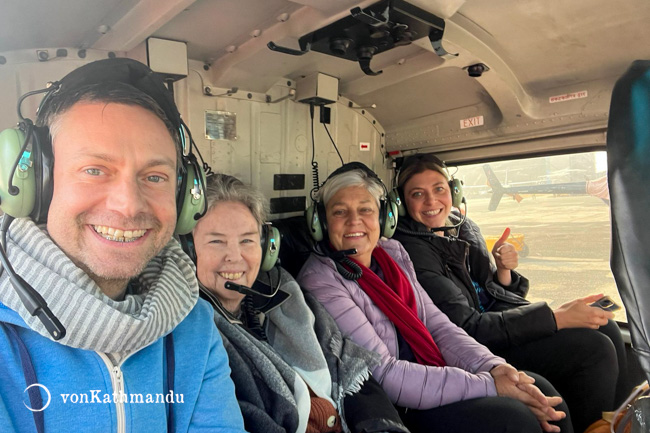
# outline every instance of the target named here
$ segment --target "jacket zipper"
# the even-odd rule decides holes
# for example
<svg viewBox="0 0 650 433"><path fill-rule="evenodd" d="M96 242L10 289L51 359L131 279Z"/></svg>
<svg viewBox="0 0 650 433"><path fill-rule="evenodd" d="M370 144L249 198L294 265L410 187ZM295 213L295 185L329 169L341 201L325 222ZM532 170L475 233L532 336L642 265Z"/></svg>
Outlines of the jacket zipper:
<svg viewBox="0 0 650 433"><path fill-rule="evenodd" d="M476 307L480 306L480 301L477 294L473 284L470 272L469 257L469 245L465 245L463 257L461 264L462 272L462 276L458 277L462 283L465 287ZM447 274L447 278L453 281L454 274L451 268L447 262L445 262L445 266ZM457 241L457 238L450 238L450 240Z"/></svg>
<svg viewBox="0 0 650 433"><path fill-rule="evenodd" d="M396 340L396 345L397 349L395 358L399 360L399 351L400 353L399 346L399 340L397 337L397 328L395 324L391 321L391 325L394 331ZM403 408L405 415L409 410L409 408Z"/></svg>
<svg viewBox="0 0 650 433"><path fill-rule="evenodd" d="M126 419L124 402L121 400L124 395L124 377L121 368L120 368L123 363L129 356L125 357L117 366L112 363L108 356L100 352L96 352L104 362L109 370L113 391L114 401L116 406L117 428L117 433L126 433Z"/></svg>

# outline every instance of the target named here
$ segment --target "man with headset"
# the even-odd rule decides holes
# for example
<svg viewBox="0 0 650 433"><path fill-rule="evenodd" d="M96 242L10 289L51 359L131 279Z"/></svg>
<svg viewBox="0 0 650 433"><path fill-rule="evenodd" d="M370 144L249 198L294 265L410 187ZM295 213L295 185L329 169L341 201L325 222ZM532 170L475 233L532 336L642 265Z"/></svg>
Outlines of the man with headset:
<svg viewBox="0 0 650 433"><path fill-rule="evenodd" d="M40 107L36 127L21 115L21 128L0 133L0 200L4 215L1 232L3 272L0 278L0 361L4 370L0 384L0 431L192 431L197 430L243 432L243 422L234 393L226 354L212 321L213 311L205 301L198 301L198 285L191 262L172 235L190 232L203 207L201 169L182 153L184 126L170 93L148 67L129 59L108 59L83 66L53 85Z"/></svg>

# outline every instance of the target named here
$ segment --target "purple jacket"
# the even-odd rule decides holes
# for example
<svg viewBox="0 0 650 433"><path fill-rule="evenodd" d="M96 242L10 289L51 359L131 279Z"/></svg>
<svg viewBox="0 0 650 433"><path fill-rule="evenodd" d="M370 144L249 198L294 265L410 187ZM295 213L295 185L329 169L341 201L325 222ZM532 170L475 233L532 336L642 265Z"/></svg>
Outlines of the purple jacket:
<svg viewBox="0 0 650 433"><path fill-rule="evenodd" d="M398 359L399 354L396 328L388 318L372 301L356 282L345 279L338 273L332 260L312 253L296 279L300 285L314 295L335 319L342 332L358 344L381 355L381 363L373 372L373 376L380 382L392 401L399 406L417 409L428 409L463 400L496 395L494 382L489 372L492 368L507 361L494 355L453 323L436 307L418 282L411 260L401 244L393 240L384 240L379 243L404 271L415 291L418 315L432 335L446 362L446 367L427 366Z"/></svg>

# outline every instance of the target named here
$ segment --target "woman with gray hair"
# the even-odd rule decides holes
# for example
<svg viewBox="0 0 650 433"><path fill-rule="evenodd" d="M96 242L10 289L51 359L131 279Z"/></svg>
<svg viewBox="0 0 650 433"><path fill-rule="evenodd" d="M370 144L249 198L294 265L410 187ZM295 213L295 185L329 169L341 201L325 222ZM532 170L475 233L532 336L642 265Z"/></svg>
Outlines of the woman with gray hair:
<svg viewBox="0 0 650 433"><path fill-rule="evenodd" d="M479 344L453 323L434 305L419 284L407 253L399 243L390 239L380 240L380 236L390 236L395 227L395 207L386 199L386 190L378 176L362 163L348 163L331 174L317 194L317 201L307 214L308 224L315 239L320 242L317 251L310 256L297 278L302 287L317 298L334 318L343 334L380 356L380 363L372 372L396 406L407 426L413 432L437 431L466 433L560 431L560 426L549 423L564 418L564 412L552 408L562 402L560 397L546 397L533 383L543 386L548 395L557 395L552 387L541 377L535 379L517 370ZM570 423L563 423L562 432L571 432Z"/></svg>
<svg viewBox="0 0 650 433"><path fill-rule="evenodd" d="M265 200L260 192L231 176L215 175L208 180L207 192L208 212L199 221L193 232L197 271L202 296L209 300L215 308L215 323L222 335L228 355L237 397L247 430L254 433L281 432L408 432L382 389L370 376L370 368L377 363L376 355L342 337L334 321L312 296L303 294L295 280L284 270L275 264L280 242L278 232L265 222L266 216Z"/></svg>

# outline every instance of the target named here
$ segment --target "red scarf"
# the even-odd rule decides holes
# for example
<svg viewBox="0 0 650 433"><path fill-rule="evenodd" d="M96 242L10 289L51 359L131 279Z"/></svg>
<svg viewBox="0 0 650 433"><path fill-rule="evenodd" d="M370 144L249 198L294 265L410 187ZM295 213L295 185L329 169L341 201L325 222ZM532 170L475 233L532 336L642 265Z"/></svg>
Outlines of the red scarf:
<svg viewBox="0 0 650 433"><path fill-rule="evenodd" d="M431 334L417 315L417 306L413 288L402 270L383 248L378 246L373 250L372 257L376 260L384 275L385 282L368 268L362 265L352 257L348 257L359 265L363 272L362 277L358 279L359 285L370 298L391 321L396 327L409 345L419 364L444 367L446 363L438 347L435 343Z"/></svg>

